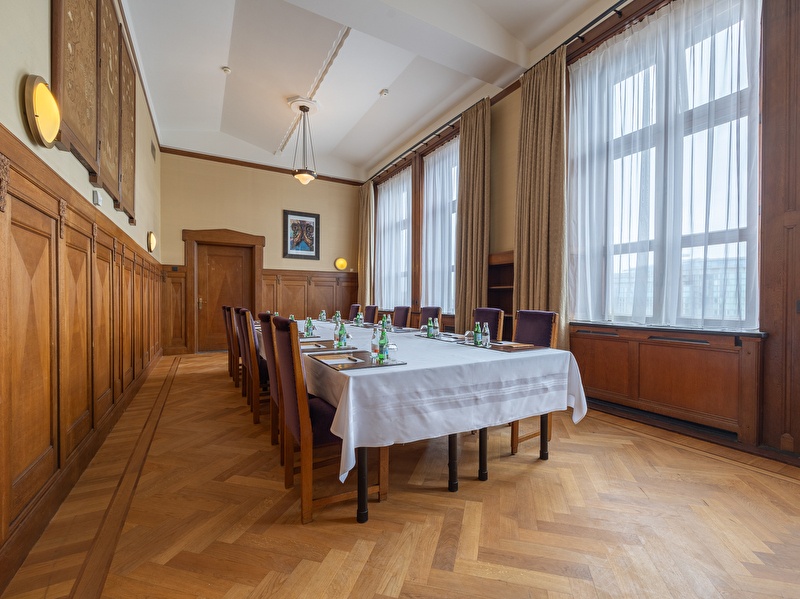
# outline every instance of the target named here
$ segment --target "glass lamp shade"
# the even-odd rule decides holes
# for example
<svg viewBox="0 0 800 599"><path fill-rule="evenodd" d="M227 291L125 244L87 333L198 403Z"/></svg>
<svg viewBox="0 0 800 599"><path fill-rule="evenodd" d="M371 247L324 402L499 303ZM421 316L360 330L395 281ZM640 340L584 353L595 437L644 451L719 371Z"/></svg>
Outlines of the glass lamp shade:
<svg viewBox="0 0 800 599"><path fill-rule="evenodd" d="M28 75L26 82L25 96L26 114L31 132L38 143L48 148L53 146L61 126L61 119L59 107L47 84L42 77L34 75Z"/></svg>
<svg viewBox="0 0 800 599"><path fill-rule="evenodd" d="M307 185L308 183L316 178L316 173L309 169L296 169L295 172L294 177L304 185Z"/></svg>
<svg viewBox="0 0 800 599"><path fill-rule="evenodd" d="M337 270L342 271L346 269L347 267L347 262L345 258L339 257L334 261L334 265Z"/></svg>

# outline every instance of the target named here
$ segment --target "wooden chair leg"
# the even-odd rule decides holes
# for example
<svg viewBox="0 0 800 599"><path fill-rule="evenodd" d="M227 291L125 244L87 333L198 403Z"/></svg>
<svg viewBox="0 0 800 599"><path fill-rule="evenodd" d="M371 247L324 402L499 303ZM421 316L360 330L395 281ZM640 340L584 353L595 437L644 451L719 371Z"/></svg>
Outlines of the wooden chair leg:
<svg viewBox="0 0 800 599"><path fill-rule="evenodd" d="M301 448L300 457L301 467L300 465L301 487L301 522L305 524L313 520L313 455L312 451L308 449L304 450Z"/></svg>
<svg viewBox="0 0 800 599"><path fill-rule="evenodd" d="M294 440L288 432L286 428L284 428L284 434L282 440L284 463L284 470L285 488L290 490L294 485L294 476L295 472L294 465Z"/></svg>
<svg viewBox="0 0 800 599"><path fill-rule="evenodd" d="M277 403L270 398L269 402L270 416L271 444L273 445L277 445L279 441L279 416ZM281 460L283 457L281 453Z"/></svg>
<svg viewBox="0 0 800 599"><path fill-rule="evenodd" d="M519 443L519 420L511 422L511 455L515 455L518 451Z"/></svg>
<svg viewBox="0 0 800 599"><path fill-rule="evenodd" d="M379 501L386 500L388 496L389 484L389 447L379 447Z"/></svg>

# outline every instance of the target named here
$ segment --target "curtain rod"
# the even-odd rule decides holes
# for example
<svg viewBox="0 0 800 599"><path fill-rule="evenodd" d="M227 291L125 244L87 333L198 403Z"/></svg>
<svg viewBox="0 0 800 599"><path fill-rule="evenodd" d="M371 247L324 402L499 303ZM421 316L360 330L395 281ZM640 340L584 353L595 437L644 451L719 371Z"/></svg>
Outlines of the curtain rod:
<svg viewBox="0 0 800 599"><path fill-rule="evenodd" d="M594 19L571 36L566 39L561 45L567 45L576 39L580 39L583 43L584 39L583 34L600 22L613 13L616 13L619 19L623 17L622 13L619 9L620 7L633 1L634 0L617 0L611 7L604 11ZM559 45L550 53L552 54L558 49Z"/></svg>
<svg viewBox="0 0 800 599"><path fill-rule="evenodd" d="M382 168L367 180L372 180L381 175L436 136L459 120L464 111L462 112L437 129L421 141L413 145L390 161ZM551 51L550 54L555 53L559 47L567 45L576 39L580 39L585 41L582 34L593 27L611 14L616 13L619 18L623 17L620 7L633 1L634 0L618 0L611 7L604 11L590 22L584 26ZM519 77L515 81L499 92L491 100L493 105L496 97L502 96L507 92L509 88L519 85ZM529 72L535 66L535 64L524 71ZM481 99L465 110L467 110L482 100Z"/></svg>
<svg viewBox="0 0 800 599"><path fill-rule="evenodd" d="M446 129L452 126L458 121L459 121L463 112L457 115L428 135L419 142L413 145L390 161L382 168L368 179L370 181L380 176L388 170L425 144L433 138L437 136Z"/></svg>

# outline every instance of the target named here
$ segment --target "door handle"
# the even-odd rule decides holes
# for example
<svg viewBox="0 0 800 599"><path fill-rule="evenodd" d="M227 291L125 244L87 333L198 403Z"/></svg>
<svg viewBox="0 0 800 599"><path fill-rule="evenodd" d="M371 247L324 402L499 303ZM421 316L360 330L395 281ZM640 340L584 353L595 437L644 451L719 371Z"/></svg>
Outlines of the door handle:
<svg viewBox="0 0 800 599"><path fill-rule="evenodd" d="M202 297L198 297L198 309L199 311L202 310L203 305L203 301Z"/></svg>

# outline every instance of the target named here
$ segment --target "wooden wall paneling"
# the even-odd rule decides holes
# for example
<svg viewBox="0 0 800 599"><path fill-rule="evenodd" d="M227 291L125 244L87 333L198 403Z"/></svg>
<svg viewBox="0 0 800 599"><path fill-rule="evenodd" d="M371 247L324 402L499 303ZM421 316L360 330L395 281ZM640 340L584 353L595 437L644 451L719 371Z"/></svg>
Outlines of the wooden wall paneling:
<svg viewBox="0 0 800 599"><path fill-rule="evenodd" d="M65 462L92 429L92 377L91 366L92 298L91 294L92 274L92 248L91 225L74 212L67 209L66 200L60 200L63 208L61 216L58 272L59 276L58 301L59 359L59 419L61 464Z"/></svg>
<svg viewBox="0 0 800 599"><path fill-rule="evenodd" d="M278 310L280 314L287 317L292 313L298 318L307 313L309 309L308 296L309 289L308 276L301 273L293 274L278 274Z"/></svg>
<svg viewBox="0 0 800 599"><path fill-rule="evenodd" d="M92 175L98 172L97 140L98 136L98 75L97 42L98 30L97 17L98 0L53 0L51 4L52 9L52 42L51 46L52 58L52 89L60 107L62 122L57 141L60 148L72 151Z"/></svg>
<svg viewBox="0 0 800 599"><path fill-rule="evenodd" d="M186 304L187 288L186 267L166 265L163 268L164 281L161 293L161 328L164 353L168 355L191 353L188 347L187 336L187 321L185 308Z"/></svg>
<svg viewBox="0 0 800 599"><path fill-rule="evenodd" d="M119 199L120 145L120 52L121 36L120 27L113 0L99 0L99 41L98 45L99 61L99 105L98 144L99 166L97 174L89 177L93 184L103 187L117 203Z"/></svg>
<svg viewBox="0 0 800 599"><path fill-rule="evenodd" d="M350 305L358 302L358 283L357 276L353 276L346 274L341 274L337 276L336 299L336 309L340 310L343 316L347 318L349 311Z"/></svg>
<svg viewBox="0 0 800 599"><path fill-rule="evenodd" d="M122 386L123 390L129 386L134 377L134 324L134 299L135 295L134 284L134 276L135 256L130 249L123 247L122 257L120 317L122 322L119 330L121 346L120 350L122 374Z"/></svg>
<svg viewBox="0 0 800 599"><path fill-rule="evenodd" d="M762 66L763 72L761 138L761 231L760 238L762 255L770 258L761 260L760 291L760 327L770 334L764 345L764 373L762 440L766 445L788 452L800 453L800 287L800 176L797 169L800 132L800 104L796 101L800 87L800 4L794 0L771 0L763 3L762 24Z"/></svg>
<svg viewBox="0 0 800 599"><path fill-rule="evenodd" d="M11 385L10 368L12 352L9 332L11 298L6 284L0 291L0 341L0 364L6 365L0 371L0 544L4 544L9 535L9 507L11 483L10 469L10 455L11 407L10 403ZM8 157L0 152L0 281L10 281L10 220L10 201L8 191L9 186L10 162Z"/></svg>
<svg viewBox="0 0 800 599"><path fill-rule="evenodd" d="M11 349L9 363L10 394L8 398L6 448L9 487L2 489L8 498L4 520L9 527L58 470L57 346L56 312L58 221L55 215L46 213L11 195L6 210L6 218L11 219L8 234L8 252L2 260L9 260L8 273L13 285L5 285L4 294L10 314L6 339L2 343Z"/></svg>
<svg viewBox="0 0 800 599"><path fill-rule="evenodd" d="M277 305L277 275L264 272L262 272L262 301L261 305L257 307L259 312L264 311L275 312Z"/></svg>
<svg viewBox="0 0 800 599"><path fill-rule="evenodd" d="M123 301L123 280L124 264L123 247L115 237L112 242L112 267L113 271L112 280L112 310L114 325L112 336L113 354L114 401L121 397L124 391L123 374L123 358L122 354L123 340L122 330L124 325L122 305Z"/></svg>
<svg viewBox="0 0 800 599"><path fill-rule="evenodd" d="M120 77L120 125L119 162L120 166L119 177L119 201L114 203L116 208L125 212L131 223L135 223L135 170L136 136L136 74L130 52L123 39L121 44Z"/></svg>
<svg viewBox="0 0 800 599"><path fill-rule="evenodd" d="M308 302L305 312L300 314L306 315L317 316L323 308L329 315L333 315L336 309L340 310L344 318L347 318L348 312L344 309L340 307L337 301L337 280L335 276L321 274L315 275L308 274L306 278L308 289ZM295 316L301 317L295 312Z"/></svg>
<svg viewBox="0 0 800 599"><path fill-rule="evenodd" d="M143 317L143 294L144 290L143 275L143 264L138 256L134 254L133 279L133 317L132 315L133 327L132 331L133 339L134 371L135 375L143 370L144 361L143 357L144 347L142 319Z"/></svg>
<svg viewBox="0 0 800 599"><path fill-rule="evenodd" d="M114 397L114 312L114 261L113 238L95 225L93 248L92 296L92 329L93 349L92 353L93 393L93 411L95 428L112 409Z"/></svg>
<svg viewBox="0 0 800 599"><path fill-rule="evenodd" d="M578 362L587 396L625 406L735 433L740 443L755 447L758 443L757 433L762 403L760 377L762 336L755 334L733 334L640 328L629 328L573 323L570 327L570 349Z"/></svg>
<svg viewBox="0 0 800 599"><path fill-rule="evenodd" d="M123 381L121 353L125 320L119 316L132 308L131 298L122 295L123 272L129 272L128 292L132 289L131 270L135 259L145 271L160 268L130 237L71 187L21 141L0 124L0 279L7 284L0 285L0 360L6 366L0 370L0 564L0 592L5 587L100 445L146 377L147 369L136 372L130 367L131 380ZM149 298L160 299L159 285L150 283L150 295L141 294L141 315L157 314ZM134 355L129 344L127 357ZM109 409L109 393L114 402Z"/></svg>

